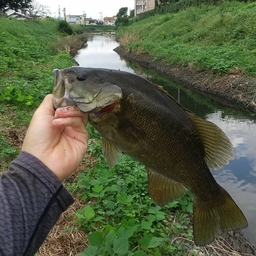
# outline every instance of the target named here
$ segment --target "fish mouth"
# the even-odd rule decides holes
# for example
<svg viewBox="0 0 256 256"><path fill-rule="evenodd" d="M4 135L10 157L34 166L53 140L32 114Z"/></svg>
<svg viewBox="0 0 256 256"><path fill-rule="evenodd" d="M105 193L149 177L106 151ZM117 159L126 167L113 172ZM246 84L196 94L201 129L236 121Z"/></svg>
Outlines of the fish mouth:
<svg viewBox="0 0 256 256"><path fill-rule="evenodd" d="M92 100L91 102L86 103L82 101L81 102L78 100L74 100L76 104L79 109L85 112L92 113L96 115L99 115L107 113L112 112L112 111L115 107L118 102L117 100L113 101L110 101L102 105L98 105L93 104L93 106L89 105L92 104L97 98L97 94ZM85 108L88 109L90 108L90 110L86 111L84 111Z"/></svg>
<svg viewBox="0 0 256 256"><path fill-rule="evenodd" d="M71 93L74 89L74 85L73 84L69 82L68 77L61 71L63 70L55 69L53 71L54 77L53 104L55 108L58 108L68 106L77 106L81 106L82 109L90 109L89 105L94 102L97 97L101 93L102 89L100 88L95 92L81 96L76 96L78 95Z"/></svg>
<svg viewBox="0 0 256 256"><path fill-rule="evenodd" d="M98 116L108 113L112 112L115 108L116 104L117 106L117 101L113 102L102 107L94 109L93 111L90 111L90 113L94 113L93 114Z"/></svg>

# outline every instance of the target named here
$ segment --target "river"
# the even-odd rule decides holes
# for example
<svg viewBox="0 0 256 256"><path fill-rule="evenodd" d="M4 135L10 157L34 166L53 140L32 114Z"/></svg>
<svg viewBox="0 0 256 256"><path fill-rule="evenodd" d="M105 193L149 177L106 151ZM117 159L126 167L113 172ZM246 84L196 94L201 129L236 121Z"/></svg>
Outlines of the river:
<svg viewBox="0 0 256 256"><path fill-rule="evenodd" d="M191 91L176 83L158 74L151 70L147 70L127 62L119 57L120 56L112 50L118 46L114 35L107 34L103 35L92 35L88 36L88 41L87 46L80 50L75 58L80 66L117 69L146 76L150 80L164 86L167 91L183 105L195 113L199 116L212 122L219 126L227 135L230 139L234 147L236 158L226 166L217 171L212 172L218 183L228 191L244 213L249 223L249 227L241 231L251 243L256 244L256 237L255 233L256 227L256 139L256 126L255 117L247 113L229 108L217 103L211 99Z"/></svg>

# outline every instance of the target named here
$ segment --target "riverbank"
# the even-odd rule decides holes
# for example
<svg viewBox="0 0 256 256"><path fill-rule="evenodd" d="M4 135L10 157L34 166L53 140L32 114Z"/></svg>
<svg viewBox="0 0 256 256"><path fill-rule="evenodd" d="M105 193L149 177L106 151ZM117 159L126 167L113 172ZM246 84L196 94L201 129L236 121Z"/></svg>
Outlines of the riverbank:
<svg viewBox="0 0 256 256"><path fill-rule="evenodd" d="M170 65L162 61L156 60L151 56L144 54L140 54L133 52L128 52L122 47L120 46L114 49L119 55L129 61L137 63L144 67L152 69L165 76L175 81L180 83L189 88L212 98L217 101L225 105L239 109L246 110L256 115L256 78L247 77L243 71L237 68L232 69L228 74L221 75L206 71L198 71L190 66Z"/></svg>

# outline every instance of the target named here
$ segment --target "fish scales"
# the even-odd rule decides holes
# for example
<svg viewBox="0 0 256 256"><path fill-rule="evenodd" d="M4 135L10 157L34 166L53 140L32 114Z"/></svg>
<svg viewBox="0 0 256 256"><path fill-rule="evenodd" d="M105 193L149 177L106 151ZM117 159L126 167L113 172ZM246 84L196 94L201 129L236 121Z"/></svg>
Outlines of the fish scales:
<svg viewBox="0 0 256 256"><path fill-rule="evenodd" d="M210 171L208 166L216 169L228 163L234 156L232 145L227 137L217 126L210 122L199 118L179 104L168 94L161 89L142 77L126 72L112 70L77 67L72 67L61 70L55 70L54 102L55 108L70 105L76 105L81 110L89 113L89 121L103 135L103 154L110 167L115 165L121 153L127 154L145 165L148 175L148 184L150 196L157 204L162 205L182 196L186 188L190 190L194 196L193 225L194 240L197 245L205 245L211 242L222 232L244 228L247 224L246 218L230 196L215 180Z"/></svg>
<svg viewBox="0 0 256 256"><path fill-rule="evenodd" d="M178 182L185 184L190 191L197 190L196 196L200 196L200 200L209 201L206 192L214 193L217 184L211 174L201 172L201 169L207 169L204 160L204 151L198 136L191 122L183 110L165 94L158 90L153 84L146 82L130 86L128 84L135 81L129 79L125 80L122 73L118 72L116 76L111 76L107 81L113 83L118 79L125 85L120 85L122 89L123 97L120 110L115 114L120 127L115 127L108 138L117 144L119 143L118 135L127 136L127 141L131 142L131 146L127 142L118 144L120 150L154 170L159 170L161 174ZM204 188L191 186L191 177L186 172L192 170L197 179L209 179L205 186L209 187L206 191ZM105 120L99 123L92 122L93 126L103 134L106 126L111 126L114 121ZM132 122L123 121L124 116L126 120L132 120ZM134 131L127 133L127 130ZM149 122L152 118L154 122ZM210 187L213 187L211 192Z"/></svg>

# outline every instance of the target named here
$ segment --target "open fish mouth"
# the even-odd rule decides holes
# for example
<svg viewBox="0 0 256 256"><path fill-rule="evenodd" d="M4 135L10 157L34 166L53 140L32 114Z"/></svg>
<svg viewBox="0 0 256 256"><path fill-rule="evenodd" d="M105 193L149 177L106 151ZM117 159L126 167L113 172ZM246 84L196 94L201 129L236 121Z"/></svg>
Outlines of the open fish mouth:
<svg viewBox="0 0 256 256"><path fill-rule="evenodd" d="M83 80L81 80L75 72L71 73L69 69L60 70L56 69L53 71L54 77L54 85L53 96L54 94L53 104L55 108L63 107L68 106L77 106L81 111L86 112L91 112L100 114L112 111L117 103L122 97L122 93L120 87L110 83L103 83L93 76Z"/></svg>

